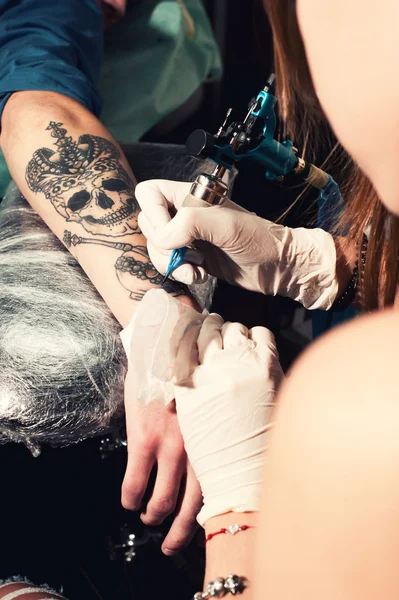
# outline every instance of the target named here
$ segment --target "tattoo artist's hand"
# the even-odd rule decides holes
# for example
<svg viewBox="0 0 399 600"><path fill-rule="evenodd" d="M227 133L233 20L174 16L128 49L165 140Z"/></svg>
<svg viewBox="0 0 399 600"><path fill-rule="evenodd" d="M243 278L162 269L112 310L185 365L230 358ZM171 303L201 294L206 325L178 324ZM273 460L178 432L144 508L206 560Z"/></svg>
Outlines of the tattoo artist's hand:
<svg viewBox="0 0 399 600"><path fill-rule="evenodd" d="M152 262L159 272L165 273L172 249L179 248L195 243L197 250L190 249L186 255L186 261L174 271L172 278L187 284L205 282L208 273L235 285L266 294L287 296L302 303L307 308L319 308L328 309L336 298L338 287L336 271L336 252L333 237L328 233L320 229L290 228L261 218L243 209L229 200L220 206L212 206L208 208L182 207L184 200L190 189L190 184L163 180L153 180L140 183L135 190L136 198L142 210L138 218L139 225L148 242L148 250ZM169 211L178 212L172 219Z"/></svg>
<svg viewBox="0 0 399 600"><path fill-rule="evenodd" d="M128 463L122 487L122 505L129 510L139 510L142 506L143 497L153 468L157 469L155 485L150 499L143 509L142 520L146 525L160 525L166 517L176 511L175 519L162 547L164 553L170 555L188 545L197 528L196 517L202 505L202 494L197 480L187 459L174 405L165 406L155 402L145 406L136 401L134 376L129 371L125 383L125 403L128 444Z"/></svg>
<svg viewBox="0 0 399 600"><path fill-rule="evenodd" d="M193 353L192 374L175 385L175 394L178 417L188 456L202 488L204 504L198 518L201 525L211 518L231 511L248 512L260 510L263 474L277 390L283 378L273 334L263 327L256 327L250 330L238 323L224 323L220 316L213 314L206 318L201 328L197 342L197 353ZM180 360L187 360L187 346L182 343L179 348Z"/></svg>

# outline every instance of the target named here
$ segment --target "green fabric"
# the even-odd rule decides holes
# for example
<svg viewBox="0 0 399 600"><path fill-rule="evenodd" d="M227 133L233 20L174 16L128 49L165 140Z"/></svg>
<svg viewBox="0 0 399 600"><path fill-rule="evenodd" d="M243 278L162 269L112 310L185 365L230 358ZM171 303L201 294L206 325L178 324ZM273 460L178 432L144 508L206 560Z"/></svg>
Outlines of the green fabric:
<svg viewBox="0 0 399 600"><path fill-rule="evenodd" d="M209 77L219 77L221 73L221 63L210 25L200 0L186 0L185 5L195 25L195 37L190 39L188 26L180 3L175 0L146 0L136 5L129 6L127 16L105 34L105 56L100 83L100 91L104 100L102 120L120 143L136 141L169 113L185 102L194 91Z"/></svg>
<svg viewBox="0 0 399 600"><path fill-rule="evenodd" d="M128 5L126 16L105 34L105 52L99 88L104 101L102 121L120 143L130 143L138 140L157 123L172 111L182 105L206 79L220 77L222 69L220 57L207 16L200 0L185 0L184 4L195 26L194 38L190 37L190 27L181 5L177 0L146 0L136 4ZM0 198L11 179L0 149Z"/></svg>

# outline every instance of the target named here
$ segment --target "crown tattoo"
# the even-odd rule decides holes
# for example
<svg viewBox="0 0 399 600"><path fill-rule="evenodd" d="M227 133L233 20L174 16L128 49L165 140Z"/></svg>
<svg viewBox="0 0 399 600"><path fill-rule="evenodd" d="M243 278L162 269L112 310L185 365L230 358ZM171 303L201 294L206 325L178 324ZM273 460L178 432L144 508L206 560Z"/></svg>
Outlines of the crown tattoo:
<svg viewBox="0 0 399 600"><path fill-rule="evenodd" d="M46 148L41 148L35 151L26 169L26 179L31 190L35 192L43 191L48 193L54 179L60 176L73 176L87 179L102 172L114 168L118 170L120 153L116 147L109 141L103 138L87 134L80 136L77 143L73 141L71 136L67 136L67 129L61 128L62 124L51 121L46 130L51 130L51 137L56 139L55 144L57 151ZM92 167L93 172L89 172Z"/></svg>

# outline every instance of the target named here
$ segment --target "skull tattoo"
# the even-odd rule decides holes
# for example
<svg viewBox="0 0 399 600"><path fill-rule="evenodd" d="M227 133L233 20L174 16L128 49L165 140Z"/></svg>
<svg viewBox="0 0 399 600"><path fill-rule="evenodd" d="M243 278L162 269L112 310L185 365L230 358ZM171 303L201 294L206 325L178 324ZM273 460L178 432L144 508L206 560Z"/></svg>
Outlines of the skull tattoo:
<svg viewBox="0 0 399 600"><path fill-rule="evenodd" d="M79 223L88 232L94 235L117 237L138 232L137 215L138 206L134 197L133 184L121 164L119 151L110 141L96 136L86 135L80 136L78 143L73 142L71 137L66 136L66 130L61 128L62 124L51 122L48 128L52 131L51 135L56 138L57 153L45 147L37 150L28 165L26 176L29 187L35 192L43 192L58 212L69 222Z"/></svg>

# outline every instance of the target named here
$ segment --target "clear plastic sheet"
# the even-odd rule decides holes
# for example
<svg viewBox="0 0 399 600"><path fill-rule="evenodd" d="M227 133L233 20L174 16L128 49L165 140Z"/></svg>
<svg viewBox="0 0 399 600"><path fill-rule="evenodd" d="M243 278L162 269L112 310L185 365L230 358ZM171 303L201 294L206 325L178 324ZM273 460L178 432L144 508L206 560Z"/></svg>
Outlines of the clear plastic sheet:
<svg viewBox="0 0 399 600"><path fill-rule="evenodd" d="M120 326L75 260L30 207L15 185L11 184L0 206L0 444L11 441L24 443L36 457L40 453L41 445L65 446L115 429L121 425L124 416L123 387L127 364L126 357L119 335ZM188 157L182 147L170 145L137 144L124 149L138 180L157 177L191 181L200 171L213 169L211 164ZM192 291L202 307L209 307L216 281L210 281L209 286L200 286Z"/></svg>

